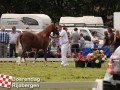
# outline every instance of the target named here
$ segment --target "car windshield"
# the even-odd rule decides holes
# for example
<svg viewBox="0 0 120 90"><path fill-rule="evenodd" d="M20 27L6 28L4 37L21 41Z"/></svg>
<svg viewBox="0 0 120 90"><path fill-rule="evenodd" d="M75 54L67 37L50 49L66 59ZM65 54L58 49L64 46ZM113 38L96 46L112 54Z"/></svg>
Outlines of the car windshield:
<svg viewBox="0 0 120 90"><path fill-rule="evenodd" d="M105 29L89 29L91 34L95 31L97 32L97 36L99 39L103 39L104 37L104 33Z"/></svg>

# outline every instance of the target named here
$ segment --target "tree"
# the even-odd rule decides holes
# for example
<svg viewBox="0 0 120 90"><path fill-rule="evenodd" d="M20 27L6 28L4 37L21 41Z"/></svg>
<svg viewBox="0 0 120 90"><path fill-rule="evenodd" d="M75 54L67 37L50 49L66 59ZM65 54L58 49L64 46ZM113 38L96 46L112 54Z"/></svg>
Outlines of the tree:
<svg viewBox="0 0 120 90"><path fill-rule="evenodd" d="M118 11L120 11L120 1L118 0L20 0L22 1L16 0L0 0L0 14L5 13L43 13L48 15L53 19L51 20L59 22L60 17L65 16L74 16L78 17L81 16L90 15L99 16L103 18L104 22L104 23L111 22L112 19L108 19L109 16L113 17L113 12Z"/></svg>

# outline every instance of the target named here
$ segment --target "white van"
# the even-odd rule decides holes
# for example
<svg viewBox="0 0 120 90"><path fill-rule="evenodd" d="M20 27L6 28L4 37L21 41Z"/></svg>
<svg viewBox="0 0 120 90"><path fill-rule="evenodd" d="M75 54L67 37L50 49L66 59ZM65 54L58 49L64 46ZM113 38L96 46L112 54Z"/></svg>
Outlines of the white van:
<svg viewBox="0 0 120 90"><path fill-rule="evenodd" d="M48 15L44 14L9 14L5 13L7 14L2 14L1 16L0 25L3 25L5 28L10 29L14 26L18 29L26 29L26 27L28 27L33 30L35 29L36 31L36 29L39 30L39 31L44 29L47 25L51 23L51 19Z"/></svg>

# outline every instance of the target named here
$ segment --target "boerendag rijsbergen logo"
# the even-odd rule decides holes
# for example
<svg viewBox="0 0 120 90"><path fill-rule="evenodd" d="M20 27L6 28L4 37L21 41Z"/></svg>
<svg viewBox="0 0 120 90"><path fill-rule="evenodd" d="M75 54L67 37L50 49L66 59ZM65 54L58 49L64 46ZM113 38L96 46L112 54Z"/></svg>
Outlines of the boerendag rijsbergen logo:
<svg viewBox="0 0 120 90"><path fill-rule="evenodd" d="M3 74L0 74L0 86L6 88L39 88L40 86L40 78L33 78L35 77L29 78L18 78Z"/></svg>

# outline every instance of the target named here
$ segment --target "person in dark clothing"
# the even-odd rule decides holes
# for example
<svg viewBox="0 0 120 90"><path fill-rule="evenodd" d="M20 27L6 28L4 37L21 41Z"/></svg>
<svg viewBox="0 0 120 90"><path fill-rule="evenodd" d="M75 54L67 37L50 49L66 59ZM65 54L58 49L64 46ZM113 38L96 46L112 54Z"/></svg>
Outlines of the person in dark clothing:
<svg viewBox="0 0 120 90"><path fill-rule="evenodd" d="M74 28L74 32L72 33L71 38L72 43L70 44L72 44L71 47L71 56L74 57L79 51L79 43L80 35L78 33L78 28Z"/></svg>
<svg viewBox="0 0 120 90"><path fill-rule="evenodd" d="M8 32L6 32L4 27L1 27L0 36L0 58L7 58L7 49L9 40L9 36Z"/></svg>
<svg viewBox="0 0 120 90"><path fill-rule="evenodd" d="M108 31L110 40L110 44L112 44L114 40L114 34L111 28L108 28Z"/></svg>
<svg viewBox="0 0 120 90"><path fill-rule="evenodd" d="M117 30L114 36L114 42L113 40L114 46L114 50L116 50L120 45L120 32L118 31Z"/></svg>
<svg viewBox="0 0 120 90"><path fill-rule="evenodd" d="M110 41L110 46L111 44L110 49L111 53L115 52L114 51L114 42L113 44L114 38L114 34L111 28L108 28L109 37Z"/></svg>
<svg viewBox="0 0 120 90"><path fill-rule="evenodd" d="M105 38L104 36L103 44L102 48L109 48L110 46L110 39L108 35L108 32L106 30L104 33Z"/></svg>

